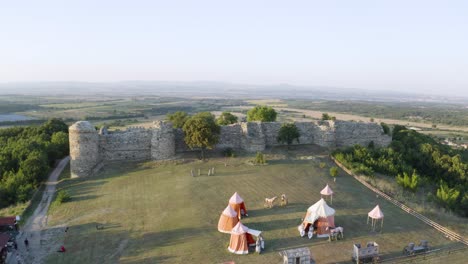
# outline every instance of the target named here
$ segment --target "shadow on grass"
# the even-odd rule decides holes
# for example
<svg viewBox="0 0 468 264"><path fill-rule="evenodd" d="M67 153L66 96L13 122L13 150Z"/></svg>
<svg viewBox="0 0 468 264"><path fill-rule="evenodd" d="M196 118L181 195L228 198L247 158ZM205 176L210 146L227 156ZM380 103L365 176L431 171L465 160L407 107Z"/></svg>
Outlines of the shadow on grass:
<svg viewBox="0 0 468 264"><path fill-rule="evenodd" d="M287 214L300 212L304 212L304 216L309 205L305 203L290 203L286 206L282 207L278 206L271 208L266 208L249 210L248 212L249 214L249 218L259 217L271 215Z"/></svg>
<svg viewBox="0 0 468 264"><path fill-rule="evenodd" d="M289 219L273 220L261 222L251 222L247 225L252 228L264 231L270 231L274 230L281 229L298 226L301 222L301 219L297 219L293 218L294 219Z"/></svg>

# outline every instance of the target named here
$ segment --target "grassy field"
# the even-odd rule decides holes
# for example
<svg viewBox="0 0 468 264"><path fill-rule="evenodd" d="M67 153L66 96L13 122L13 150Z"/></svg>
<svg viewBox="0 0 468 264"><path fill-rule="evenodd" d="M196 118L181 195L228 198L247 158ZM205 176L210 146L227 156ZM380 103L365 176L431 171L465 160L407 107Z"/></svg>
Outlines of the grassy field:
<svg viewBox="0 0 468 264"><path fill-rule="evenodd" d="M47 263L221 263L228 261L239 263L281 263L278 250L305 246L309 247L317 263L326 263L350 261L352 244L376 241L384 258L399 256L404 245L424 239L429 240L431 246L436 248L454 245L438 232L394 206L379 198L352 178L341 172L334 184L328 173L329 167L322 169L317 166L320 160L329 160L323 152L316 150L303 151L302 154L291 151L289 155L269 154L269 164L265 166L253 166L246 163L248 157L230 159L226 168L224 158L212 158L206 162L189 159L163 163L121 164L108 165L99 175L89 179L68 179L61 182L58 188L67 189L72 196L72 201L50 209L48 222L50 226L66 225L70 228L63 238L68 253L55 253L49 256ZM241 221L247 226L262 231L266 240L266 250L262 255L253 254L238 256L228 252L229 235L217 232L217 224L220 213L227 206L228 200L236 190L245 200L249 216ZM328 182L335 193L332 207L336 209L335 224L344 227L345 240L330 243L325 239L310 239L300 237L297 228L305 214L307 208L321 198L319 192ZM371 232L366 224L367 213L379 203L385 215L384 230L380 233ZM264 197L272 197L283 193L288 195L290 204L286 207L263 208ZM201 176L190 177L190 169L203 171ZM212 167L216 168L216 176L207 176L207 170ZM104 229L96 230L96 223L103 225ZM309 159L303 159L306 154Z"/></svg>

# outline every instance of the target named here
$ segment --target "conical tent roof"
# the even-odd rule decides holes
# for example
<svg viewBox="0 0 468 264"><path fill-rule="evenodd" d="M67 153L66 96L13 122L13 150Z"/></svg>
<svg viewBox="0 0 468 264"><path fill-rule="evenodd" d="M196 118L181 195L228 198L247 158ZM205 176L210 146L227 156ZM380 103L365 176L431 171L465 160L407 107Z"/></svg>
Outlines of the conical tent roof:
<svg viewBox="0 0 468 264"><path fill-rule="evenodd" d="M332 195L333 193L332 189L330 188L328 184L327 184L324 189L321 190L320 194L325 195Z"/></svg>
<svg viewBox="0 0 468 264"><path fill-rule="evenodd" d="M222 213L224 215L230 217L237 217L237 212L233 209L232 208L232 207L228 205L224 210Z"/></svg>
<svg viewBox="0 0 468 264"><path fill-rule="evenodd" d="M327 217L332 216L335 214L335 210L329 206L327 204L323 198L320 199L320 200L313 205L308 208L306 217L303 222L307 222L311 224L312 224L320 217Z"/></svg>
<svg viewBox="0 0 468 264"><path fill-rule="evenodd" d="M239 204L243 202L244 201L236 191L231 198L230 197L229 203L235 204Z"/></svg>
<svg viewBox="0 0 468 264"><path fill-rule="evenodd" d="M368 216L374 219L380 219L384 217L384 215L379 206L378 204L373 210L368 213Z"/></svg>
<svg viewBox="0 0 468 264"><path fill-rule="evenodd" d="M240 222L238 222L236 226L232 229L231 234L236 234L238 235L243 234L248 232L249 228L244 225Z"/></svg>
<svg viewBox="0 0 468 264"><path fill-rule="evenodd" d="M239 221L237 216L237 212L228 205L221 215L218 222L218 231L224 233L230 233L232 229Z"/></svg>

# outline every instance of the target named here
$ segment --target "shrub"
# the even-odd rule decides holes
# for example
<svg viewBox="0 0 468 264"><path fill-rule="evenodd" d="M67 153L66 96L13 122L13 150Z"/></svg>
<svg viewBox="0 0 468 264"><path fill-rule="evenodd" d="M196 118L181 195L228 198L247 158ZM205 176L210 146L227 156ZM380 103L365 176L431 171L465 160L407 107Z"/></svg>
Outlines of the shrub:
<svg viewBox="0 0 468 264"><path fill-rule="evenodd" d="M323 169L324 168L326 167L326 163L324 162L320 162L319 165L319 167Z"/></svg>
<svg viewBox="0 0 468 264"><path fill-rule="evenodd" d="M330 168L329 172L332 177L336 177L338 174L338 168L335 166L334 166Z"/></svg>
<svg viewBox="0 0 468 264"><path fill-rule="evenodd" d="M264 154L260 152L257 152L255 159L255 163L258 164L266 164L265 157L264 159Z"/></svg>
<svg viewBox="0 0 468 264"><path fill-rule="evenodd" d="M57 203L58 205L71 200L71 197L69 193L65 190L60 190L57 194L55 201L56 205Z"/></svg>

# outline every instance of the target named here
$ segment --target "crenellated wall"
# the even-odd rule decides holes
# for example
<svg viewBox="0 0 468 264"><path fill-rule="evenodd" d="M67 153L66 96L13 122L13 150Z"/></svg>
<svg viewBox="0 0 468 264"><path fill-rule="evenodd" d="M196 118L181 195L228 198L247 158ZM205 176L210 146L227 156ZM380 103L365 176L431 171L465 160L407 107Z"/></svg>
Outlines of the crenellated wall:
<svg viewBox="0 0 468 264"><path fill-rule="evenodd" d="M175 158L176 153L190 151L184 140L184 132L180 129L173 129L171 122L155 121L153 128L129 128L125 131L109 132L103 128L98 133L88 121L79 121L70 127L70 143L71 169L73 177L80 177L92 175L98 169L102 163L107 161L140 160L162 160ZM367 145L372 141L378 146L385 146L391 143L391 137L384 134L381 126L375 123L350 122L346 121L319 121L315 122L295 122L300 132L299 142L293 144L315 144L325 147L335 147L350 146L356 144ZM278 122L244 122L221 127L219 142L214 148L219 149L229 148L251 152L263 151L265 148L280 145L277 141L277 136L282 124Z"/></svg>

